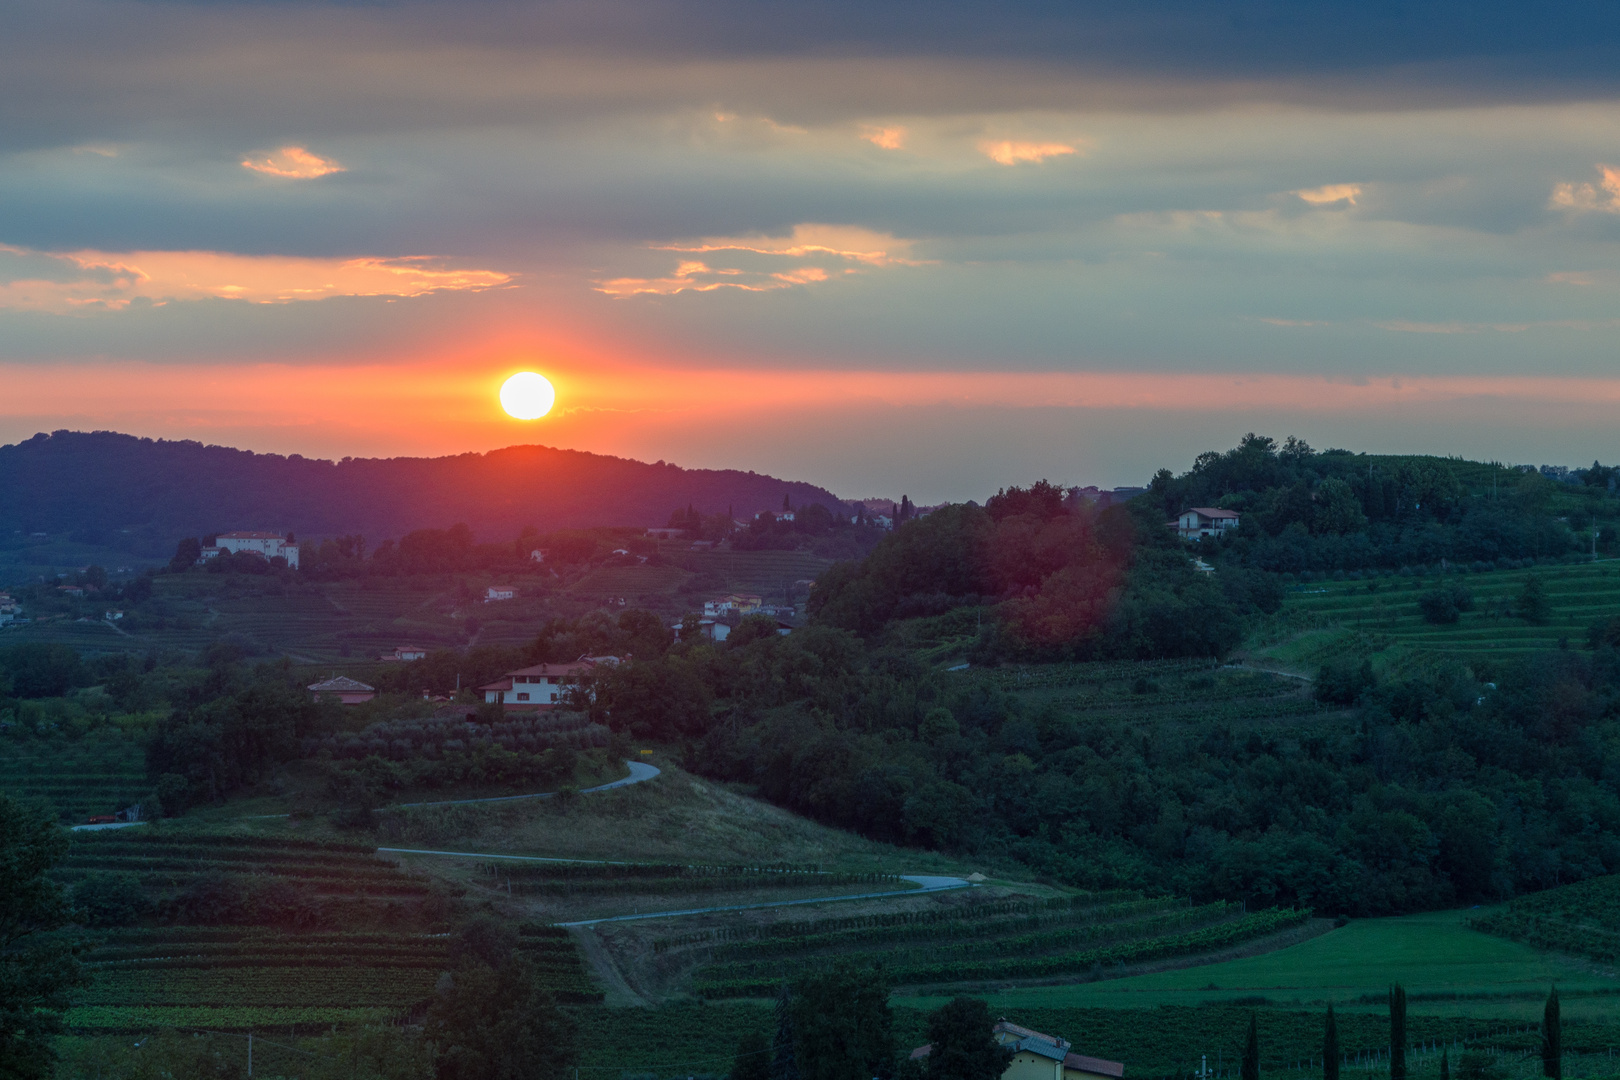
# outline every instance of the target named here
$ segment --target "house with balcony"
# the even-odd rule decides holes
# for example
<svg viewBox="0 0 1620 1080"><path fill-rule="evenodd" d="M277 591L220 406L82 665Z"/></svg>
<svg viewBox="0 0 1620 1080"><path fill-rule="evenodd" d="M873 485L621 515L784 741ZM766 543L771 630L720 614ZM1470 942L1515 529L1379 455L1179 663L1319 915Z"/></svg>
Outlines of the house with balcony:
<svg viewBox="0 0 1620 1080"><path fill-rule="evenodd" d="M1167 527L1176 531L1183 539L1198 540L1206 536L1215 535L1236 529L1240 522L1240 515L1234 511L1209 507L1195 507L1183 512L1176 521L1167 523Z"/></svg>

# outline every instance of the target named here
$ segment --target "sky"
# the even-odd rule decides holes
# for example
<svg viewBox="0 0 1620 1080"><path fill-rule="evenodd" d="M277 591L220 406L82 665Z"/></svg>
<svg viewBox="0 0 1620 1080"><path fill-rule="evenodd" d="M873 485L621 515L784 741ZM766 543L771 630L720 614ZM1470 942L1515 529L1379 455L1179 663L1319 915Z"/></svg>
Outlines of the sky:
<svg viewBox="0 0 1620 1080"><path fill-rule="evenodd" d="M1254 431L1355 450L1451 454L1520 464L1614 462L1620 374L1620 7L1591 3L1070 0L1046 3L581 0L560 3L0 0L0 420L0 443L58 429L109 430L321 457L453 454L531 442L692 466L750 469L821 484L848 498L978 499L1009 483L1135 484ZM521 422L502 413L496 391L516 370L540 371L558 388L549 416Z"/></svg>

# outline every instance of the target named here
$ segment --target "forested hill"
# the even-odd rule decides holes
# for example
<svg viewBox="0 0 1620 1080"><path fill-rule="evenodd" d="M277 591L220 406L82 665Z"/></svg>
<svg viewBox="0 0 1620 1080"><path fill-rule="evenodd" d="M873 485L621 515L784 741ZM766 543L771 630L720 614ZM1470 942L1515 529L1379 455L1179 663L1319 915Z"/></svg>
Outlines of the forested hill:
<svg viewBox="0 0 1620 1080"><path fill-rule="evenodd" d="M121 529L144 534L171 550L176 537L242 529L289 530L308 536L361 533L378 539L463 521L481 536L509 537L530 524L542 530L603 525L663 525L675 507L744 516L781 506L785 495L797 506L817 502L837 511L843 504L825 488L737 470L696 470L534 445L439 458L345 459L340 462L257 453L195 442L154 440L107 432L58 432L0 448L0 530L78 534L91 543Z"/></svg>

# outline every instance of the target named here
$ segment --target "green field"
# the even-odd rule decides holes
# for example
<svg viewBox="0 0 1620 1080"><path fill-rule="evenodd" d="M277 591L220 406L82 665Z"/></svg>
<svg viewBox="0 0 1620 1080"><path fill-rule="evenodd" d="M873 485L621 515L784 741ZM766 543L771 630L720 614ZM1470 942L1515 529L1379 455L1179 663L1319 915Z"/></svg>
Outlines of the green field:
<svg viewBox="0 0 1620 1080"><path fill-rule="evenodd" d="M1397 669L1426 657L1451 656L1467 661L1509 661L1561 646L1584 647L1588 628L1596 620L1620 614L1620 559L1524 569L1406 576L1376 576L1361 580L1321 581L1291 586L1282 614L1258 630L1248 645L1250 654L1305 671L1345 655L1372 656L1378 664ZM1474 611L1464 612L1456 625L1434 625L1424 622L1418 611L1419 596L1443 584L1468 589L1475 601ZM1531 572L1542 578L1551 606L1551 618L1536 626L1510 614L1515 600Z"/></svg>
<svg viewBox="0 0 1620 1080"><path fill-rule="evenodd" d="M1548 987L1556 984L1565 998L1564 1015L1574 1018L1620 1018L1620 978L1590 964L1484 934L1465 925L1469 912L1454 911L1354 921L1310 940L1261 955L1213 964L1059 987L1003 990L989 998L996 1009L1026 1006L1075 1006L1117 1008L1213 1004L1261 997L1276 1005L1324 1005L1330 1000L1343 1010L1380 1009L1387 986L1396 981L1407 987L1414 1013L1517 1019L1537 1017Z"/></svg>

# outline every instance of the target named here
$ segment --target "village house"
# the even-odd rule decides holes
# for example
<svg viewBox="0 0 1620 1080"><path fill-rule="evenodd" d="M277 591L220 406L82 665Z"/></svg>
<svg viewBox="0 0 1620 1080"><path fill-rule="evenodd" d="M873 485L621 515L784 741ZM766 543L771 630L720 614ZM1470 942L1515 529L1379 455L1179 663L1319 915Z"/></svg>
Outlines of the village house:
<svg viewBox="0 0 1620 1080"><path fill-rule="evenodd" d="M335 676L327 680L306 687L318 701L326 695L335 696L342 705L359 704L373 700L377 694L375 688L346 676Z"/></svg>
<svg viewBox="0 0 1620 1080"><path fill-rule="evenodd" d="M479 687L485 702L520 708L551 708L560 703L571 688L586 680L598 667L618 665L620 658L612 656L581 656L577 661L565 663L544 663L523 668L507 673L502 678Z"/></svg>
<svg viewBox="0 0 1620 1080"><path fill-rule="evenodd" d="M213 545L202 547L200 557L205 561L214 558L224 552L234 553L247 551L261 556L268 560L279 556L285 559L289 568L297 569L299 565L299 546L291 540L291 533L284 536L276 533L244 531L218 535Z"/></svg>
<svg viewBox="0 0 1620 1080"><path fill-rule="evenodd" d="M649 538L667 541L681 539L688 530L682 528L666 527L647 528L645 535Z"/></svg>
<svg viewBox="0 0 1620 1080"><path fill-rule="evenodd" d="M513 600L515 597L515 587L492 585L487 588L484 603Z"/></svg>
<svg viewBox="0 0 1620 1080"><path fill-rule="evenodd" d="M1240 517L1238 513L1224 509L1207 507L1196 507L1183 512L1176 521L1167 523L1167 527L1174 529L1184 539L1197 539L1238 528Z"/></svg>
<svg viewBox="0 0 1620 1080"><path fill-rule="evenodd" d="M746 615L759 612L763 604L762 598L754 594L731 594L726 597L705 601L703 614L707 617L716 617L731 613Z"/></svg>
<svg viewBox="0 0 1620 1080"><path fill-rule="evenodd" d="M425 659L427 655L427 648L413 645L396 646L391 653L383 654L377 658L382 661L393 662L406 662Z"/></svg>
<svg viewBox="0 0 1620 1080"><path fill-rule="evenodd" d="M1002 1074L1002 1080L1123 1080L1124 1064L1074 1053L1068 1040L1037 1032L1001 1018L992 1029L994 1039L1001 1045L1014 1051L1014 1057ZM912 1060L925 1060L933 1050L930 1043L913 1050L910 1056Z"/></svg>

